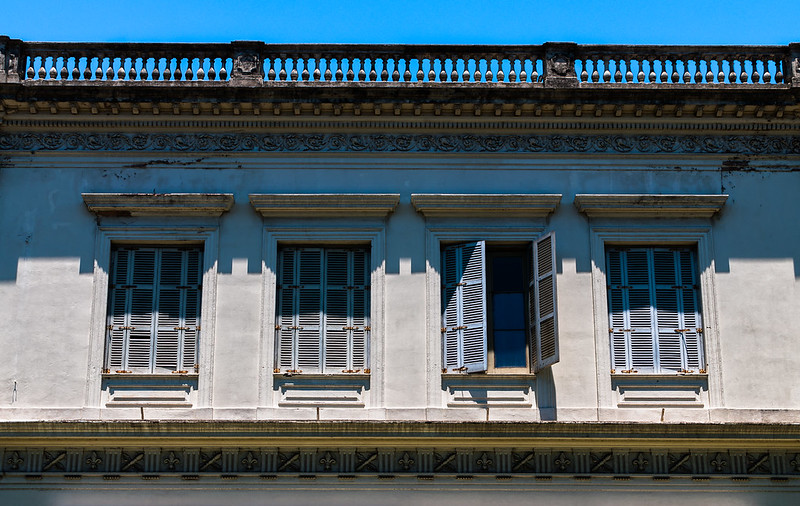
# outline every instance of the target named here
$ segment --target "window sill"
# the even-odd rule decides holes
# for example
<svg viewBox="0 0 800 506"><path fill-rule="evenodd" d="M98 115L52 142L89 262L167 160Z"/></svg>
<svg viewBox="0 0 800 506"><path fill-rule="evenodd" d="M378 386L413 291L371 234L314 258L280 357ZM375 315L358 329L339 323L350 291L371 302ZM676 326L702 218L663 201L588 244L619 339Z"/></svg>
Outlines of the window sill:
<svg viewBox="0 0 800 506"><path fill-rule="evenodd" d="M708 378L708 373L664 373L636 372L634 373L611 373L611 377L614 379L621 379L644 378L657 380L660 379L670 379L685 378L689 379L694 378Z"/></svg>
<svg viewBox="0 0 800 506"><path fill-rule="evenodd" d="M300 378L315 379L338 378L369 378L372 374L360 372L354 373L297 373L275 372L273 374L273 378Z"/></svg>
<svg viewBox="0 0 800 506"><path fill-rule="evenodd" d="M192 372L190 373L132 373L101 373L101 378L136 378L159 379L189 378L193 378L194 379L199 377L199 373Z"/></svg>
<svg viewBox="0 0 800 506"><path fill-rule="evenodd" d="M448 372L441 375L443 379L458 379L469 378L484 379L488 378L509 379L519 379L528 380L536 377L535 373L530 372L524 373L512 373L490 372L464 373L456 373Z"/></svg>

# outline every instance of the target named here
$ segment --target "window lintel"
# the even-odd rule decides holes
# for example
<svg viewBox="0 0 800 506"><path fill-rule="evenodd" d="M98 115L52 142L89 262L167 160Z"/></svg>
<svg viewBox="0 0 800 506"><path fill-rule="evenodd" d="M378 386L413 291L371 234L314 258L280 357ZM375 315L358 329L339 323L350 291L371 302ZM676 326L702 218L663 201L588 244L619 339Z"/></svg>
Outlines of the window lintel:
<svg viewBox="0 0 800 506"><path fill-rule="evenodd" d="M729 196L725 194L577 194L574 198L574 204L577 209L589 217L614 217L637 218L672 217L681 218L708 218L719 212Z"/></svg>

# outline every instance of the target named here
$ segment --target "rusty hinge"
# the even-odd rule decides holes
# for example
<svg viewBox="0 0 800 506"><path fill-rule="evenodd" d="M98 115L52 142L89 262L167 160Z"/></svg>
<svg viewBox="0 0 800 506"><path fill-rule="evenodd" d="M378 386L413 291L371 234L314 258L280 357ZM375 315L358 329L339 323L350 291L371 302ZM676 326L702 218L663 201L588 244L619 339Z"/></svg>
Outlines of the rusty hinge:
<svg viewBox="0 0 800 506"><path fill-rule="evenodd" d="M674 332L677 333L687 332L691 329L674 329Z"/></svg>
<svg viewBox="0 0 800 506"><path fill-rule="evenodd" d="M371 326L365 326L364 329L366 331L371 331Z"/></svg>
<svg viewBox="0 0 800 506"><path fill-rule="evenodd" d="M706 374L707 372L707 370L705 369L699 369L698 373L699 372L701 374Z"/></svg>
<svg viewBox="0 0 800 506"><path fill-rule="evenodd" d="M121 326L117 329L120 330L134 330L135 328L135 326Z"/></svg>
<svg viewBox="0 0 800 506"><path fill-rule="evenodd" d="M371 369L364 369L364 373L366 374L370 374L371 373Z"/></svg>
<svg viewBox="0 0 800 506"><path fill-rule="evenodd" d="M454 368L451 370L456 371L462 372L460 371L466 371L468 368L465 366L463 366L459 368Z"/></svg>
<svg viewBox="0 0 800 506"><path fill-rule="evenodd" d="M703 329L701 328L697 328L696 331L698 333L703 333Z"/></svg>
<svg viewBox="0 0 800 506"><path fill-rule="evenodd" d="M441 333L445 333L447 330L447 328L445 327L441 327Z"/></svg>
<svg viewBox="0 0 800 506"><path fill-rule="evenodd" d="M195 363L193 367L195 372L198 372L199 370L199 364Z"/></svg>
<svg viewBox="0 0 800 506"><path fill-rule="evenodd" d="M275 373L280 373L280 368L274 368L273 371Z"/></svg>
<svg viewBox="0 0 800 506"><path fill-rule="evenodd" d="M281 330L281 326L280 324L276 324L274 328L276 329L274 330Z"/></svg>
<svg viewBox="0 0 800 506"><path fill-rule="evenodd" d="M102 374L108 374L110 373L110 369L106 368L101 370Z"/></svg>
<svg viewBox="0 0 800 506"><path fill-rule="evenodd" d="M344 326L343 325L342 330L358 330L358 327L356 326Z"/></svg>
<svg viewBox="0 0 800 506"><path fill-rule="evenodd" d="M459 330L466 329L469 327L466 325L461 325L463 326L459 326L453 327L452 331L453 330Z"/></svg>
<svg viewBox="0 0 800 506"><path fill-rule="evenodd" d="M611 374L615 374L616 372L616 370L615 369L611 369L610 372Z"/></svg>

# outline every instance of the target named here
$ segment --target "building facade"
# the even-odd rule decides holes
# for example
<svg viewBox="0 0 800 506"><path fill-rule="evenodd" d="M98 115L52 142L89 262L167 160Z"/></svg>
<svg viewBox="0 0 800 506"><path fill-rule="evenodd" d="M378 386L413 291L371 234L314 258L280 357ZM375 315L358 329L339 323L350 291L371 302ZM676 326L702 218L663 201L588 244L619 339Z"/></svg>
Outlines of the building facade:
<svg viewBox="0 0 800 506"><path fill-rule="evenodd" d="M0 392L0 498L6 501L200 503L263 501L305 503L436 501L445 504L546 500L552 503L662 501L707 502L710 494L722 501L769 504L796 500L800 475L800 392L795 351L800 325L800 176L800 47L685 47L545 45L537 46L432 46L216 44L111 44L26 42L0 37Z"/></svg>

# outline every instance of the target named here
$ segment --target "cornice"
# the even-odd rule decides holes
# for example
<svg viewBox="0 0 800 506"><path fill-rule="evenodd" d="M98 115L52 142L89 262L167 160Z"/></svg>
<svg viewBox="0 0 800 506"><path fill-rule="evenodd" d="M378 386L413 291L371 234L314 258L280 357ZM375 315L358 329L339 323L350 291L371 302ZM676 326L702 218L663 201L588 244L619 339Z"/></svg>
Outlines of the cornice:
<svg viewBox="0 0 800 506"><path fill-rule="evenodd" d="M482 216L501 217L523 217L542 218L551 215L559 205L562 195L558 194L411 194L411 202L415 209L427 217L478 217Z"/></svg>
<svg viewBox="0 0 800 506"><path fill-rule="evenodd" d="M230 210L234 202L233 194L191 193L149 194L133 193L83 193L82 197L88 209L99 216L169 216L219 216L224 212Z"/></svg>
<svg viewBox="0 0 800 506"><path fill-rule="evenodd" d="M590 217L610 217L641 218L664 217L691 218L708 218L720 211L729 195L667 194L576 194L574 200L574 205L581 212Z"/></svg>
<svg viewBox="0 0 800 506"><path fill-rule="evenodd" d="M48 132L44 133L0 133L0 151L99 151L180 152L279 152L296 153L313 152L358 153L381 152L404 153L541 153L644 154L789 155L800 154L800 135L764 135L662 134L648 135L640 133L622 134L488 134L466 133L439 134L341 133L268 133L261 134L243 133L214 134L210 133L123 133Z"/></svg>
<svg viewBox="0 0 800 506"><path fill-rule="evenodd" d="M249 194L250 201L255 210L265 217L334 217L345 216L384 217L393 211L399 203L400 195L396 194Z"/></svg>

